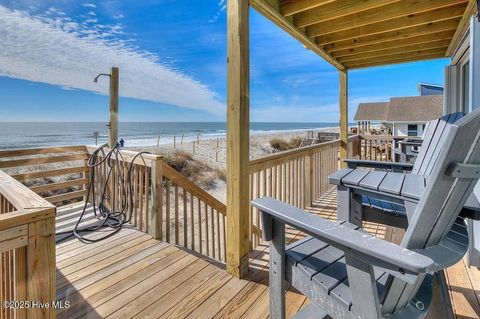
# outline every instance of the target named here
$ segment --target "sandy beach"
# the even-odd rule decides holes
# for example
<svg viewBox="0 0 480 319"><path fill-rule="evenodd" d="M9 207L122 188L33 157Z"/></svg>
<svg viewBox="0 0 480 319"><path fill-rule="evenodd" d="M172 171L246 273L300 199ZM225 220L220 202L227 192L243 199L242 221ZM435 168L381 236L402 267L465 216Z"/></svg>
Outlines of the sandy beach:
<svg viewBox="0 0 480 319"><path fill-rule="evenodd" d="M158 146L151 146L133 147L129 149L140 151L148 151L155 154L160 154L168 156L174 156L178 152L183 152L187 153L196 161L203 164L212 170L219 170L224 172L226 169L226 137L208 138L200 136L199 141L182 141L181 136L177 136L175 146L172 144L161 144ZM250 158L252 159L264 156L275 152L276 150L270 145L270 141L275 138L288 141L293 138L303 138L309 130L294 130L296 131L264 132L259 132L251 134L250 141ZM207 190L215 197L224 202L226 201L226 184L224 180L219 178L215 178L214 186ZM329 132L338 133L339 129L334 127L316 129L315 132Z"/></svg>

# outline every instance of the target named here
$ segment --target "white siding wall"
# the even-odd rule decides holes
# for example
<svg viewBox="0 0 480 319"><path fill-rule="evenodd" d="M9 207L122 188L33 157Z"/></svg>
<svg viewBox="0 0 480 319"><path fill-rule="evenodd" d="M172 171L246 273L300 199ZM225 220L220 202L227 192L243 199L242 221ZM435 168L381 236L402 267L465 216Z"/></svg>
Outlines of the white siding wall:
<svg viewBox="0 0 480 319"><path fill-rule="evenodd" d="M393 135L398 136L408 136L408 123L396 123L395 122L394 127ZM413 125L417 125L417 134L418 136L422 136L423 132L423 124L419 124L411 123Z"/></svg>

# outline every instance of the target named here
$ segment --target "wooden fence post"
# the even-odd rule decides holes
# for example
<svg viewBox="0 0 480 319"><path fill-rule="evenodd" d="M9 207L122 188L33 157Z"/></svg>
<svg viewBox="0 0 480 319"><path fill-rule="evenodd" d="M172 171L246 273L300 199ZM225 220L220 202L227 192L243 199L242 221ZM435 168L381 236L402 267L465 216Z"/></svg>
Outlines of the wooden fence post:
<svg viewBox="0 0 480 319"><path fill-rule="evenodd" d="M152 196L151 205L149 227L149 233L153 238L161 240L163 236L162 232L163 226L162 228L163 221L162 217L163 207L163 157L160 156L152 160L151 167L151 192Z"/></svg>
<svg viewBox="0 0 480 319"><path fill-rule="evenodd" d="M116 67L112 67L111 70L110 86L109 93L110 120L109 125L110 125L109 136L109 147L112 148L117 144L118 140L118 113L119 91L119 69Z"/></svg>
<svg viewBox="0 0 480 319"><path fill-rule="evenodd" d="M56 299L56 274L55 241L55 217L50 217L45 219L30 223L28 229L28 243L26 251L26 257L27 263L26 267L27 275L27 300L31 302L37 302L43 304L48 303L49 307L30 307L27 311L27 318L43 319L48 318L55 318L56 314L52 304ZM54 210L57 208L50 208Z"/></svg>

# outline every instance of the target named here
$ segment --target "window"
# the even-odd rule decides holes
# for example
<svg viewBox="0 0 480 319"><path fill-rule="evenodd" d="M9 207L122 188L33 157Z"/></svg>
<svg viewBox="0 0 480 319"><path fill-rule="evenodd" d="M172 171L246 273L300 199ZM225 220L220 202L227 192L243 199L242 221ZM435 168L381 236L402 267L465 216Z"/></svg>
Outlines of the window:
<svg viewBox="0 0 480 319"><path fill-rule="evenodd" d="M417 134L418 126L415 124L409 124L407 129L408 131L408 136L417 136Z"/></svg>

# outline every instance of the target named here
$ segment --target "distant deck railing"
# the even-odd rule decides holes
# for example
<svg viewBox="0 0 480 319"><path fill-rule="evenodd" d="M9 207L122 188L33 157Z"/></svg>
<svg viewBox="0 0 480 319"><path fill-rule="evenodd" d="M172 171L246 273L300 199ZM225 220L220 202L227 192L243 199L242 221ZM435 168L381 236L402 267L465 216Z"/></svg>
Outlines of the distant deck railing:
<svg viewBox="0 0 480 319"><path fill-rule="evenodd" d="M270 196L300 208L305 208L311 206L312 202L323 194L329 189L328 176L339 168L339 154L340 140L336 140L276 153L250 161L250 200L265 196ZM259 211L250 205L251 231L251 248L255 247L260 243L261 229ZM348 142L349 153L351 157L358 157L361 137L357 135L349 137Z"/></svg>
<svg viewBox="0 0 480 319"><path fill-rule="evenodd" d="M394 140L393 136L387 135L370 135L366 134L361 136L360 143L359 158L363 160L388 161L392 161L394 157L393 154L394 145Z"/></svg>
<svg viewBox="0 0 480 319"><path fill-rule="evenodd" d="M86 163L88 156L87 150L85 146L67 146L65 147L55 147L28 149L10 150L0 151L0 170L3 170L16 180L25 184L34 192L38 194L49 202L57 206L61 206L68 203L85 200L88 170Z"/></svg>
<svg viewBox="0 0 480 319"><path fill-rule="evenodd" d="M0 318L55 318L54 306L52 302L56 300L55 295L55 218L56 208L51 204L4 172L0 170L0 256L1 260L0 283L0 299L2 303Z"/></svg>

